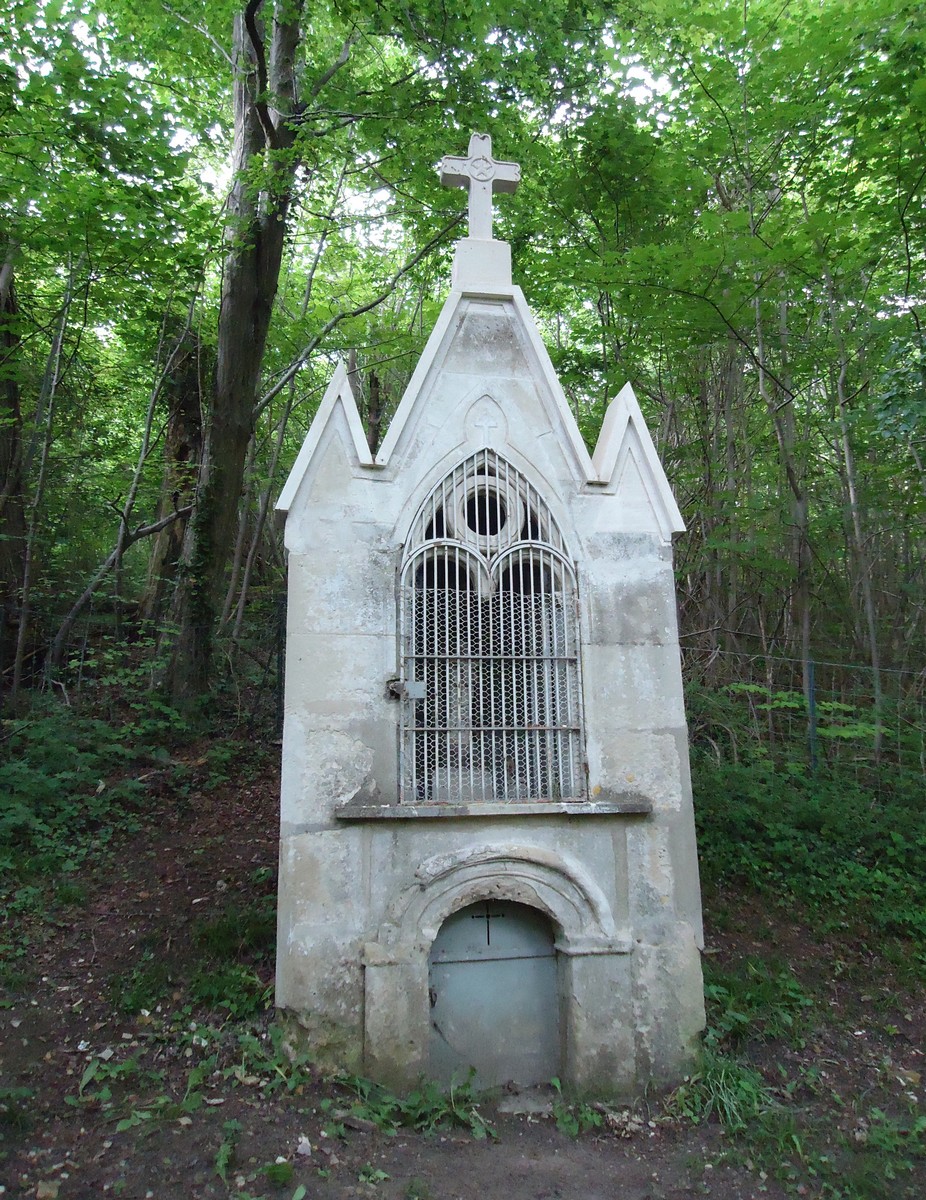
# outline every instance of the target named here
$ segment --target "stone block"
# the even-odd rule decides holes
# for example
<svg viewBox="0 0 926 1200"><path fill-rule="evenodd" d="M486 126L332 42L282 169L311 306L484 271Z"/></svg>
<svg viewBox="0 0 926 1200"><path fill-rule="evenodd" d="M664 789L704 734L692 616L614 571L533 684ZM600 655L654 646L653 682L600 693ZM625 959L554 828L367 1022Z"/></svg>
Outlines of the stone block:
<svg viewBox="0 0 926 1200"><path fill-rule="evenodd" d="M340 548L318 548L302 554L290 554L288 567L290 579L287 618L287 639L319 633L331 636L359 635L372 636L395 633L395 552L379 542L375 546L357 545L351 536L346 545L342 527Z"/></svg>
<svg viewBox="0 0 926 1200"><path fill-rule="evenodd" d="M443 370L450 374L487 376L492 378L507 377L530 378L530 371L518 333L513 320L513 307L508 300L468 299L465 304L458 327L444 359Z"/></svg>
<svg viewBox="0 0 926 1200"><path fill-rule="evenodd" d="M356 938L364 927L367 900L364 882L364 831L358 827L340 828L288 835L282 839L280 858L280 893L278 917L280 945L310 944L311 938L299 931L310 927L314 931L324 928L334 931L338 940Z"/></svg>
<svg viewBox="0 0 926 1200"><path fill-rule="evenodd" d="M376 713L386 701L387 680L395 675L395 639L389 637L352 633L313 632L291 634L287 644L285 704L288 710L300 712L312 717L317 725L323 726L340 717Z"/></svg>
<svg viewBox="0 0 926 1200"><path fill-rule="evenodd" d="M632 954L588 954L564 957L562 965L566 1020L567 1084L571 1092L603 1098L627 1099L638 1093L632 982Z"/></svg>
<svg viewBox="0 0 926 1200"><path fill-rule="evenodd" d="M589 739L588 747L590 798L595 799L598 787L619 797L622 793L642 795L650 801L655 812L678 812L686 803L690 808L690 789L687 765L687 745L684 730L657 731L628 729L617 729L605 740Z"/></svg>
<svg viewBox="0 0 926 1200"><path fill-rule="evenodd" d="M696 1071L701 1055L701 1035L706 1024L700 956L691 930L679 924L674 927L672 939L655 946L641 940L635 948L633 957L634 979L634 1025L637 1031L637 1074L638 1088L649 1082L659 1087L677 1083L681 1077Z"/></svg>
<svg viewBox="0 0 926 1200"><path fill-rule="evenodd" d="M299 942L281 954L278 949L275 1005L293 1019L300 1032L300 1040L309 1051L315 1063L332 1068L362 1070L363 1042L363 981L359 944L336 943L320 931L303 928Z"/></svg>
<svg viewBox="0 0 926 1200"><path fill-rule="evenodd" d="M664 730L684 728L685 721L680 664L677 647L648 644L644 645L595 645L583 649L582 666L587 736L589 740L609 741L620 730Z"/></svg>
<svg viewBox="0 0 926 1200"><path fill-rule="evenodd" d="M427 961L421 955L414 961L371 962L369 956L365 966L366 1010L364 1070L372 1077L398 1092L409 1091L427 1071L429 1014Z"/></svg>
<svg viewBox="0 0 926 1200"><path fill-rule="evenodd" d="M669 564L648 561L622 570L614 563L601 564L585 575L583 593L587 612L588 628L587 640L590 645L629 645L647 643L672 646L677 655L678 635L676 601L672 571Z"/></svg>

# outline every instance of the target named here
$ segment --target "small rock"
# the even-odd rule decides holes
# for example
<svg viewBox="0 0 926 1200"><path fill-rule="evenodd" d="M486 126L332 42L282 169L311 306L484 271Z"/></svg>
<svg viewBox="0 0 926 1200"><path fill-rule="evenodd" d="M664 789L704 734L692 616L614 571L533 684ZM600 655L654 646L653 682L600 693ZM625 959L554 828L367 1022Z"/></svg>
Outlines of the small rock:
<svg viewBox="0 0 926 1200"><path fill-rule="evenodd" d="M498 1103L497 1107L499 1112L515 1115L550 1115L553 1111L553 1097L538 1091L524 1091L503 1097Z"/></svg>

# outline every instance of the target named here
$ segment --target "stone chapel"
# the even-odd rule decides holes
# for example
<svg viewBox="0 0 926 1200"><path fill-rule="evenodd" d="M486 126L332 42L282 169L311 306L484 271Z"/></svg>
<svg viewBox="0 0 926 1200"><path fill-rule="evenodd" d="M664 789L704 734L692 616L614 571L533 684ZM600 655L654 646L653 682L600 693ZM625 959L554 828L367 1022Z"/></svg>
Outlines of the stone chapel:
<svg viewBox="0 0 926 1200"><path fill-rule="evenodd" d="M595 451L589 455L520 288L512 283L510 246L492 237L493 194L517 189L519 167L493 158L490 138L474 134L466 158L445 157L440 178L468 191L469 235L456 244L451 291L378 453L371 456L346 370L337 368L280 498L289 568L276 1003L301 1029L316 1058L403 1090L425 1076L446 1083L474 1074L478 1086L531 1086L558 1077L574 1091L623 1097L678 1080L695 1065L703 1023L700 900L672 565L672 538L684 525L630 385L610 403Z"/></svg>

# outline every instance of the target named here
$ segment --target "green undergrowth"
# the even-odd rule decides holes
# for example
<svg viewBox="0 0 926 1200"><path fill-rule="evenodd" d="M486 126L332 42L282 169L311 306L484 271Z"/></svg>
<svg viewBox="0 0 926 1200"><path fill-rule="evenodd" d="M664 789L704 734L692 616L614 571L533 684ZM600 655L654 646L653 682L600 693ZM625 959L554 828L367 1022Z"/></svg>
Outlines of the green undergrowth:
<svg viewBox="0 0 926 1200"><path fill-rule="evenodd" d="M17 991L25 980L30 947L29 919L40 916L47 927L86 903L93 870L105 864L119 841L140 831L165 802L181 813L190 807L190 797L259 771L265 758L249 740L222 732L212 738L154 695L133 690L119 672L100 681L101 695L81 710L42 695L0 725L0 984ZM212 969L227 959L240 959L260 942L263 950L273 943L273 899L270 895L258 910L225 912L214 929L201 921L192 926L193 940L204 966L192 983L202 1005L220 1001L223 985L240 1000L237 1016L260 1009L265 988L241 963L232 962L224 976ZM126 983L129 994L119 1008L136 1012L168 987L170 967L149 953Z"/></svg>
<svg viewBox="0 0 926 1200"><path fill-rule="evenodd" d="M807 1026L813 1019L814 1002L790 969L782 963L749 957L734 969L719 967L710 957L704 961L704 988L709 1022L704 1044L710 1049L739 1048L751 1041L782 1040L794 1045L801 1045Z"/></svg>
<svg viewBox="0 0 926 1200"><path fill-rule="evenodd" d="M668 1109L672 1115L700 1122L714 1117L730 1132L742 1132L759 1119L766 1119L779 1106L775 1091L747 1058L749 1044L780 1041L799 1046L812 1019L814 1004L792 972L785 965L766 962L758 958L750 958L733 968L720 968L707 959L704 967L707 1022L700 1070L681 1085L669 1098Z"/></svg>
<svg viewBox="0 0 926 1200"><path fill-rule="evenodd" d="M402 1129L432 1134L454 1127L468 1130L477 1140L496 1137L492 1124L480 1111L480 1100L470 1077L447 1090L425 1081L402 1098L364 1078L345 1073L332 1077L317 1072L308 1053L292 1043L284 1026L264 1018L257 1021L239 1020L223 1025L189 1020L187 1009L160 1014L148 1025L144 1048L120 1047L113 1053L91 1055L66 1102L75 1108L100 1112L120 1130L193 1112L220 1094L240 1089L247 1098L256 1094L265 1100L290 1096L303 1103L311 1096L323 1138L340 1139L374 1128L392 1136ZM216 1168L220 1174L230 1166L238 1129L228 1127ZM180 1073L163 1069L165 1050L169 1059L186 1063Z"/></svg>
<svg viewBox="0 0 926 1200"><path fill-rule="evenodd" d="M923 773L886 761L872 765L870 724L838 727L859 740L859 755L853 755L848 737L841 740L838 754L811 767L804 738L778 736L771 747L749 728L736 694L691 690L689 704L693 732L692 769L702 878L708 890L736 888L788 905L798 904L823 928L854 928L868 937L900 939L908 945L903 956L909 968L926 975L926 811Z"/></svg>
<svg viewBox="0 0 926 1200"><path fill-rule="evenodd" d="M329 1101L322 1101L322 1108L331 1113L333 1119L328 1133L342 1136L351 1121L368 1121L384 1132L392 1134L404 1127L428 1134L454 1126L466 1129L478 1140L496 1136L494 1126L479 1110L479 1096L474 1086L472 1072L469 1078L444 1088L430 1081L423 1081L404 1098L400 1098L381 1086L363 1078L346 1074L338 1077L338 1083L355 1097L348 1107Z"/></svg>
<svg viewBox="0 0 926 1200"><path fill-rule="evenodd" d="M271 1004L272 988L268 982L271 975L275 944L276 896L269 890L248 899L232 896L217 913L194 921L178 949L167 952L160 944L160 935L152 935L134 966L110 980L109 997L115 1011L128 1016L153 1013L180 1003L189 1016L204 1010L227 1020L250 1019L264 1012ZM274 881L259 870L250 882L252 886L269 889Z"/></svg>
<svg viewBox="0 0 926 1200"><path fill-rule="evenodd" d="M116 829L137 829L136 813L144 788L130 772L137 763L158 755L156 750L136 739L132 730L49 705L41 705L26 716L3 722L3 757L0 763L0 873L23 880L61 870L74 871L93 849L109 841Z"/></svg>
<svg viewBox="0 0 926 1200"><path fill-rule="evenodd" d="M833 1093L820 1066L811 1058L791 1055L775 1062L783 1048L802 1049L817 1025L834 1017L819 1009L787 966L755 958L746 959L734 968L718 968L708 959L705 964L705 995L708 1021L700 1067L667 1097L664 1108L669 1118L700 1124L714 1121L723 1129L724 1145L714 1161L737 1163L781 1181L792 1195L814 1194L829 1200L894 1200L915 1195L913 1173L926 1156L926 1120L913 1097L893 1096L890 1114L874 1096Z"/></svg>

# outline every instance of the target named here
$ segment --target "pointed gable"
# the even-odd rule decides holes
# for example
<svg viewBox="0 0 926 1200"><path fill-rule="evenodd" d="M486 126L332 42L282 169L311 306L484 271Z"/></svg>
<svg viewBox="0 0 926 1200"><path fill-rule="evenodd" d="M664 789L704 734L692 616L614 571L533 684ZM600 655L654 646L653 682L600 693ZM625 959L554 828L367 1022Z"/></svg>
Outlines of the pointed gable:
<svg viewBox="0 0 926 1200"><path fill-rule="evenodd" d="M612 510L607 521L608 528L629 532L657 532L668 542L673 533L684 532L685 525L659 459L632 387L628 382L608 407L592 460L596 480L612 500Z"/></svg>
<svg viewBox="0 0 926 1200"><path fill-rule="evenodd" d="M375 463L370 452L350 381L343 363L339 363L313 419L302 447L275 506L276 512L283 515L288 514L308 477L319 469L329 447L332 433L339 438L344 462L355 467L374 467Z"/></svg>
<svg viewBox="0 0 926 1200"><path fill-rule="evenodd" d="M487 397L501 408L509 441L531 458L533 444L540 438L552 440L560 457L565 456L576 488L595 477L591 459L521 289L510 284L477 293L455 289L451 292L375 459L379 466L399 470L403 461L418 457L425 441L448 439L456 426L462 441L471 404L480 397Z"/></svg>

